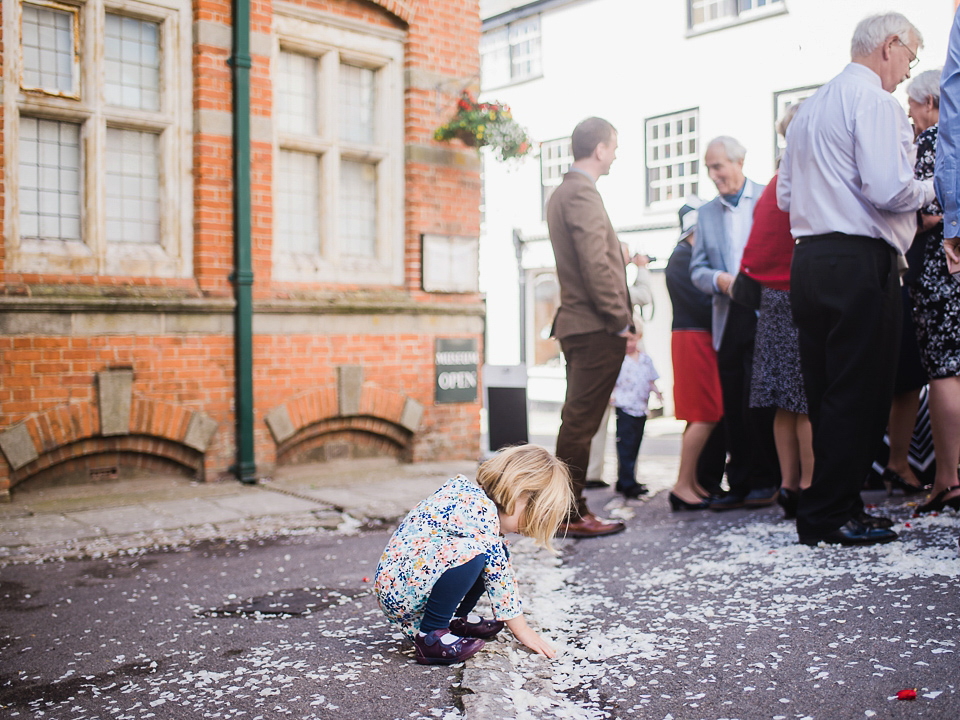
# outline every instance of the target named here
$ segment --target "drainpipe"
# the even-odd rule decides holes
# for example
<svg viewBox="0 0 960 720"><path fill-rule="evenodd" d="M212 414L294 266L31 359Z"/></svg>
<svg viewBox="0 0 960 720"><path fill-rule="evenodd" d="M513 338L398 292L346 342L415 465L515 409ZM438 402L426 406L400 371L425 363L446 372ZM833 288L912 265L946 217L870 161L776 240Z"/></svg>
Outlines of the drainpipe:
<svg viewBox="0 0 960 720"><path fill-rule="evenodd" d="M527 341L526 330L526 276L522 261L523 249L523 240L522 235L519 229L513 229L513 240L515 249L518 274L519 292L519 321L520 343L519 347L520 355L520 365L526 365L526 345Z"/></svg>
<svg viewBox="0 0 960 720"><path fill-rule="evenodd" d="M254 454L253 389L252 295L253 275L251 257L251 231L250 70L252 62L249 52L250 18L250 0L233 0L232 54L228 62L232 69L233 109L233 189L234 267L230 279L234 286L235 298L234 326L236 442L237 453L236 462L232 469L241 483L252 484L257 481Z"/></svg>

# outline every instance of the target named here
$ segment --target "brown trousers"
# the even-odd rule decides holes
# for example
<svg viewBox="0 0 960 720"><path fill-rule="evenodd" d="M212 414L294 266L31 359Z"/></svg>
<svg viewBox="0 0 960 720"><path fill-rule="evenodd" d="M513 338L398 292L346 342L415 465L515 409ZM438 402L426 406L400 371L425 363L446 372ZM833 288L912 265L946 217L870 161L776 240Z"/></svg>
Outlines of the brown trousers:
<svg viewBox="0 0 960 720"><path fill-rule="evenodd" d="M566 394L561 416L561 424L557 438L556 455L569 466L576 505L571 510L570 519L575 522L588 512L584 494L591 439L598 429L617 379L625 355L626 338L600 331L564 337L560 341L566 364Z"/></svg>

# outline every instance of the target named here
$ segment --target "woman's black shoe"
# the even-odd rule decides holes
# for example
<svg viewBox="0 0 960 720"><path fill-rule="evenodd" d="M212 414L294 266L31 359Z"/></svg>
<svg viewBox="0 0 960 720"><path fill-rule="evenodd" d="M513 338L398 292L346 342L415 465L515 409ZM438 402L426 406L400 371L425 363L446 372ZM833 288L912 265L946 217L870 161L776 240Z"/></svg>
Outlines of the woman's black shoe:
<svg viewBox="0 0 960 720"><path fill-rule="evenodd" d="M698 503L689 503L680 498L671 491L669 494L669 502L672 511L676 511L687 510L692 511L709 509L710 505L710 501L706 499L702 500Z"/></svg>
<svg viewBox="0 0 960 720"><path fill-rule="evenodd" d="M796 518L800 494L798 491L785 488L781 488L777 498L777 503L781 506L784 511L784 519L790 519Z"/></svg>
<svg viewBox="0 0 960 720"><path fill-rule="evenodd" d="M940 492L935 496L917 508L916 513L924 513L940 511L949 506L956 511L960 512L960 496L955 497L945 501L944 498L949 493L960 489L960 485L956 485Z"/></svg>
<svg viewBox="0 0 960 720"><path fill-rule="evenodd" d="M882 481L887 490L888 496L892 496L894 489L898 489L905 495L910 495L919 493L925 491L927 488L921 485L913 485L897 473L888 468L883 471L881 478Z"/></svg>

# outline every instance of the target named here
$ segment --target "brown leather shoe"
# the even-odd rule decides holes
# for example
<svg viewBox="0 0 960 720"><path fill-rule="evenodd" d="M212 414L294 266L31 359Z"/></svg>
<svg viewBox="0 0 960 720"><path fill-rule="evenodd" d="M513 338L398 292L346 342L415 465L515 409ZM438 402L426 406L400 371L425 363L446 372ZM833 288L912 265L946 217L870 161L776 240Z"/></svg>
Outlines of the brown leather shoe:
<svg viewBox="0 0 960 720"><path fill-rule="evenodd" d="M625 530L625 525L619 521L606 521L596 517L593 513L585 513L578 522L569 522L561 524L557 533L557 537L582 538L589 538L615 534Z"/></svg>

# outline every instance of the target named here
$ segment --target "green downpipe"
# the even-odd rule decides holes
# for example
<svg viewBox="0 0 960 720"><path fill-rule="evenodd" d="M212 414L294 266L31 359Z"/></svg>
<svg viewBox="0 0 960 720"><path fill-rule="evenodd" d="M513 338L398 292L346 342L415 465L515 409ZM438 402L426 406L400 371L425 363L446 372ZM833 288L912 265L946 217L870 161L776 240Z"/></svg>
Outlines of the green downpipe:
<svg viewBox="0 0 960 720"><path fill-rule="evenodd" d="M252 295L253 276L251 251L252 239L252 228L250 124L250 70L252 62L249 50L250 32L250 0L233 0L233 51L229 61L232 69L233 113L232 121L233 137L233 184L234 268L231 277L235 294L234 337L236 387L235 398L237 455L234 470L238 480L249 485L257 481L254 447Z"/></svg>

